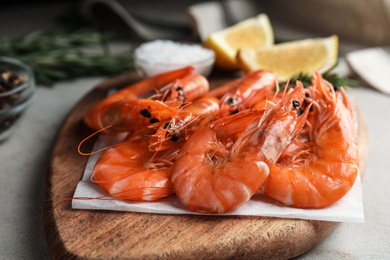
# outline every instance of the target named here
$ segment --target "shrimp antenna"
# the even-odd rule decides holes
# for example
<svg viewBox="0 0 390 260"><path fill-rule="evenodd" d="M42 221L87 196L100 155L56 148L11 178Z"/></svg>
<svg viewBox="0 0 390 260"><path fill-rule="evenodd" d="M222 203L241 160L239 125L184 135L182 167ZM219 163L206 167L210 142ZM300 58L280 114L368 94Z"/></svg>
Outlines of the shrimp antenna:
<svg viewBox="0 0 390 260"><path fill-rule="evenodd" d="M164 129L163 135L163 139L155 143L158 143L158 148L157 152L158 151L160 147L161 149L162 144L166 139L169 130L169 126L171 126L173 122L173 125L180 111L185 111L185 107L189 106L192 102L187 102L189 103L180 104L181 106L179 108L172 117L168 122L167 120L167 127L168 128ZM155 134L154 136L159 136ZM192 112L187 111L190 113ZM181 130L180 128L179 130Z"/></svg>
<svg viewBox="0 0 390 260"><path fill-rule="evenodd" d="M275 73L275 77L276 81L275 79L276 83L276 87L275 85L276 91L274 92L278 93L280 91L279 80L276 74Z"/></svg>
<svg viewBox="0 0 390 260"><path fill-rule="evenodd" d="M97 134L102 132L107 129L108 129L113 126L111 125L108 126L103 128L93 133L85 138L79 143L78 148L78 153L81 155L92 155L98 153L98 152L106 150L112 147L116 146L117 145L112 145L89 153L85 153L81 151L81 146L83 143Z"/></svg>
<svg viewBox="0 0 390 260"><path fill-rule="evenodd" d="M57 203L56 206L51 209L48 215L45 220L42 230L42 239L44 236L44 231L46 227L48 221L51 215L53 214L54 210L57 210L58 213L61 217L66 218L74 218L79 217L82 213L79 214L75 216L69 217L65 216L60 212L59 208L60 204L61 204L67 201L74 199L75 198L66 198Z"/></svg>
<svg viewBox="0 0 390 260"><path fill-rule="evenodd" d="M83 212L80 213L74 216L66 216L62 214L59 208L59 206L65 202L72 200L124 200L120 198L111 198L111 196L109 195L103 195L105 196L95 197L97 198L87 197L81 197L67 198L63 199L54 206L50 211L44 222L44 224L42 230L42 239L44 236L44 231L46 227L48 221L50 217L53 213L56 210L59 215L64 218L69 219L77 218L83 214Z"/></svg>

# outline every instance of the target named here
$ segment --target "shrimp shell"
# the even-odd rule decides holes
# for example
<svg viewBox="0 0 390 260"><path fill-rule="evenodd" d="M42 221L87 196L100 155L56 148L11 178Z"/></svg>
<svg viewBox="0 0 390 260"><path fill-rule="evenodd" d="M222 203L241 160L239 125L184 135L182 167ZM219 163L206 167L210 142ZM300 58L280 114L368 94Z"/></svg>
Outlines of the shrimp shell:
<svg viewBox="0 0 390 260"><path fill-rule="evenodd" d="M280 161L273 167L267 180L261 189L265 194L287 205L302 208L321 208L331 205L340 199L350 190L356 179L358 173L359 161L357 140L354 128L354 121L353 112L347 96L344 90L340 87L340 93L335 92L331 84L327 82L317 73L313 78L311 87L307 90L314 103L313 110L303 131L286 150Z"/></svg>
<svg viewBox="0 0 390 260"><path fill-rule="evenodd" d="M134 100L138 100L142 96L156 89L160 88L177 79L191 74L194 68L190 66L185 68L156 75L145 79L133 84L107 97L90 108L84 116L84 121L86 125L92 129L97 131L109 125L114 125L108 121L110 120L103 120L102 118L106 117L107 113L111 115L116 114L116 117L121 116L121 109L126 106L137 104ZM138 115L137 113L142 110L138 110L134 115ZM144 125L139 125L138 128L146 126ZM121 102L120 106L115 104ZM158 109L163 109L160 105ZM113 127L111 131L116 130ZM114 110L118 108L118 111Z"/></svg>
<svg viewBox="0 0 390 260"><path fill-rule="evenodd" d="M264 111L252 112L243 111L235 115L228 116L201 128L191 136L180 151L179 157L174 163L172 170L172 180L175 192L183 204L192 210L204 213L222 213L230 210L249 200L253 194L257 192L268 176L269 172L281 153L303 126L308 110L302 116L297 107L292 105L292 101L299 100L301 104L304 96L303 86L299 86L275 106ZM238 134L241 129L238 123L236 128L232 122L243 122L237 119L243 113L242 120L249 116L249 125L234 143L230 151L219 139L227 137L226 132L230 135ZM250 113L260 113L254 119ZM225 132L225 127L233 128Z"/></svg>
<svg viewBox="0 0 390 260"><path fill-rule="evenodd" d="M150 201L159 199L170 195L174 193L172 183L170 179L172 165L177 156L179 147L175 147L162 153L151 152L148 150L149 138L145 137L141 137L130 140L127 140L105 151L96 163L92 179L109 194L120 199L137 200Z"/></svg>

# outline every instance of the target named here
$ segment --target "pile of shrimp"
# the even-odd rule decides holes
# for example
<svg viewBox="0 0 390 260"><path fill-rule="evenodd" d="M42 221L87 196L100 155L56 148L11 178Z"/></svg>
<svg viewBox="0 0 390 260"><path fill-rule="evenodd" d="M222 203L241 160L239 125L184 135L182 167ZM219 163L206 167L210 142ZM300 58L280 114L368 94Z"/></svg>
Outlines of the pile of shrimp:
<svg viewBox="0 0 390 260"><path fill-rule="evenodd" d="M102 131L107 134L126 133L125 141L106 149L97 162L91 179L110 195L119 199L151 201L175 194L190 210L205 213L218 214L234 209L249 200L258 191L288 206L303 208L323 208L341 199L351 188L358 174L358 150L354 124L353 110L343 87L335 88L318 73L313 74L310 87L304 88L301 82L286 83L286 87L281 92L276 74L265 70L254 71L210 91L208 80L200 74L194 74L191 66L144 79L109 96L91 107L84 116L84 123L94 131ZM141 98L150 92L154 93L147 98Z"/></svg>

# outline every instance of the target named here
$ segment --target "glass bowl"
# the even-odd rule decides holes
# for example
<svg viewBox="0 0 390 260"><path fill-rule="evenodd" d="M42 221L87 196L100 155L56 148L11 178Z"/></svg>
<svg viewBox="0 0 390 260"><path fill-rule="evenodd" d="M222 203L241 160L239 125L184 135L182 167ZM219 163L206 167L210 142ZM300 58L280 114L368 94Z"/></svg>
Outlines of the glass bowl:
<svg viewBox="0 0 390 260"><path fill-rule="evenodd" d="M207 77L212 70L215 59L215 53L211 50L205 48L198 44L187 44L174 42L166 40L156 40L156 41L143 44L135 50L134 57L136 70L143 76L147 77L173 70L179 69L188 66L194 66L194 74L201 74Z"/></svg>
<svg viewBox="0 0 390 260"><path fill-rule="evenodd" d="M30 67L22 62L12 58L4 57L0 57L0 142L2 142L10 136L18 120L25 110L31 103L34 95L35 87L35 82L33 73Z"/></svg>

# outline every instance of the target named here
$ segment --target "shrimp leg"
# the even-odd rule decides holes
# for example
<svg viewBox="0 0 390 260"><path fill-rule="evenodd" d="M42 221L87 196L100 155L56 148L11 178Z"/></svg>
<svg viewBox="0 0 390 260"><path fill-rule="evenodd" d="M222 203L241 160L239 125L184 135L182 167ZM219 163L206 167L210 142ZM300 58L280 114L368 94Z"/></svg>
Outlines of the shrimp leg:
<svg viewBox="0 0 390 260"><path fill-rule="evenodd" d="M177 143L181 143L187 140L191 134L202 126L207 124L214 120L218 117L220 108L218 99L211 97L203 97L181 108L173 117L166 121L162 121L157 130L152 136L150 140L151 144L149 148L154 151L159 151L164 150L176 145Z"/></svg>

